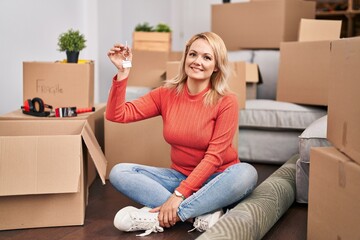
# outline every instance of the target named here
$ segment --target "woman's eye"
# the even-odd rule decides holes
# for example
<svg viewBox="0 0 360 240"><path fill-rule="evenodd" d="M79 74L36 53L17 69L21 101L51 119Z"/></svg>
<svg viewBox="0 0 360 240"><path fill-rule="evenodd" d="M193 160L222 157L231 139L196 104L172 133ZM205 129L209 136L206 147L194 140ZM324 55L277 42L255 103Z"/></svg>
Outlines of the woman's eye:
<svg viewBox="0 0 360 240"><path fill-rule="evenodd" d="M212 60L211 57L207 56L205 56L204 59L211 61Z"/></svg>
<svg viewBox="0 0 360 240"><path fill-rule="evenodd" d="M191 57L196 56L196 54L192 52L193 53L189 53L189 56L193 56Z"/></svg>

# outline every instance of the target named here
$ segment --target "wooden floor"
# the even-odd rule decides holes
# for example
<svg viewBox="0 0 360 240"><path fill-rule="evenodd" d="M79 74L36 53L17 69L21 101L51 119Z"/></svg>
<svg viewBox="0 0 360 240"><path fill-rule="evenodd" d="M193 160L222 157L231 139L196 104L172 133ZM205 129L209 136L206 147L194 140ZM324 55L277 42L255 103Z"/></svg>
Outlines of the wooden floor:
<svg viewBox="0 0 360 240"><path fill-rule="evenodd" d="M81 240L112 240L119 239L124 240L135 239L139 239L134 232L128 233L120 232L114 227L112 222L115 214L118 210L125 206L132 205L138 207L140 206L114 190L109 182L104 187L97 178L90 189L89 204L86 210L86 217L84 226L64 227L19 230L5 231L0 231L0 240ZM264 236L264 240L306 240L307 214L307 205L295 204L284 214L268 233ZM195 231L190 233L186 232L193 227L190 223L177 223L173 228L167 229L162 233L154 233L144 238L146 239L167 240L167 239L176 240L189 240L196 239L201 233ZM253 164L258 171L259 177L258 185L279 167L275 165Z"/></svg>

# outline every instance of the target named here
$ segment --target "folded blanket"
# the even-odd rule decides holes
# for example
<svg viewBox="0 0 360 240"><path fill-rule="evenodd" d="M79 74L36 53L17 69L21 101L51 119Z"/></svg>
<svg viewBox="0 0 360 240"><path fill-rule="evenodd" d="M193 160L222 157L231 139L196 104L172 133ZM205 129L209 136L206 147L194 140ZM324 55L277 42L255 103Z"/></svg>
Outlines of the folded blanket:
<svg viewBox="0 0 360 240"><path fill-rule="evenodd" d="M287 210L293 203L295 199L295 176L296 170L295 165L299 155L294 155L285 163L254 190L253 193L242 201L232 209L211 228L197 238L197 240L213 239L229 239L233 240L237 239L242 240L254 240L261 239Z"/></svg>

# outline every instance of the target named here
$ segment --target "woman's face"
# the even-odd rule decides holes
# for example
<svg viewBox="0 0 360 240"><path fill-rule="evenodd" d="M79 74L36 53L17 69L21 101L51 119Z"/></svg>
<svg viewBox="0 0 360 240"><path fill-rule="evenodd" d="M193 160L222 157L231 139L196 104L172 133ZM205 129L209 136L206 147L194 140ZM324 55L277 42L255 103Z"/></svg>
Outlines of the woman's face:
<svg viewBox="0 0 360 240"><path fill-rule="evenodd" d="M204 39L201 38L194 41L190 47L185 61L185 72L190 79L197 80L203 80L208 81L215 70L217 71L214 54L212 49L208 42Z"/></svg>

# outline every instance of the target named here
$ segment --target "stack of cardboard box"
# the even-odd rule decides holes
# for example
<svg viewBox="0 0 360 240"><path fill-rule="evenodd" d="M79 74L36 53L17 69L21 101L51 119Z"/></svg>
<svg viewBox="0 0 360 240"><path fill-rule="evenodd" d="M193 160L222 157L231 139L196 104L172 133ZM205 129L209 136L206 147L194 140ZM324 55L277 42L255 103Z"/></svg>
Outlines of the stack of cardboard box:
<svg viewBox="0 0 360 240"><path fill-rule="evenodd" d="M221 36L230 52L242 51L251 49L256 50L264 49L269 50L280 49L280 42L295 41L298 39L298 35L299 23L301 18L311 19L315 18L315 9L316 3L308 1L277 0L265 1L257 0L257 1L223 4L216 4L212 5L211 25L211 30ZM257 86L262 83L261 79L257 82L247 82L246 99L257 99Z"/></svg>
<svg viewBox="0 0 360 240"><path fill-rule="evenodd" d="M360 235L358 224L360 220L360 212L359 208L360 198L360 109L358 105L360 101L359 95L360 85L359 79L360 73L360 37L347 39L339 39L341 23L334 21L310 21L315 15L315 2L279 0L270 1L251 1L247 3L237 3L212 6L212 30L222 36L230 50L249 49L280 49L280 61L276 100L299 104L328 107L327 137L333 147L319 147L311 149L311 154L307 239L358 239Z"/></svg>
<svg viewBox="0 0 360 240"><path fill-rule="evenodd" d="M51 117L38 117L23 114L20 109L0 116L0 213L0 230L40 227L79 225L84 224L85 210L88 200L88 189L98 173L105 184L106 160L102 150L103 142L103 116L105 109L105 104L97 104L94 112L84 113L74 117L63 118ZM94 70L93 61L83 64L78 64L34 62L24 62L23 80L24 84L23 95L24 101L38 97L54 108L61 107L72 107L83 108L94 107Z"/></svg>
<svg viewBox="0 0 360 240"><path fill-rule="evenodd" d="M328 108L327 137L334 147L318 148L312 148L311 154L308 219L308 239L360 239L360 231L358 227L360 220L360 210L359 206L360 200L360 119L359 96L360 84L359 80L360 72L360 37L344 39L331 42L329 75L330 79L328 99Z"/></svg>

